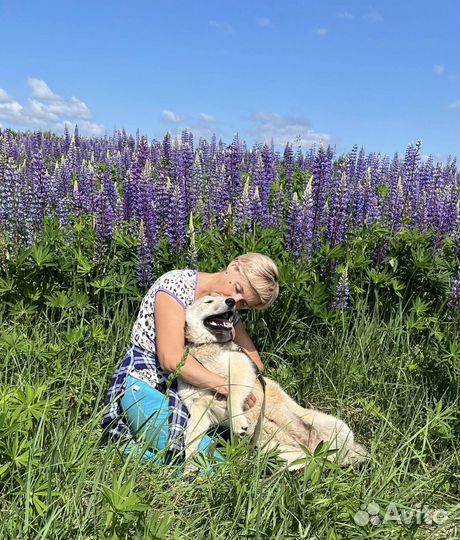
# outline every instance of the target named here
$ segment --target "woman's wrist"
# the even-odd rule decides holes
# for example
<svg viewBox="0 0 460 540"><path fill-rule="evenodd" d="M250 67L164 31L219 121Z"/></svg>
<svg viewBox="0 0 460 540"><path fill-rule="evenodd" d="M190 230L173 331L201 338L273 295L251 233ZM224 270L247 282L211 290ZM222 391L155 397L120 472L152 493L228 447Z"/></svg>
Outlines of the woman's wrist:
<svg viewBox="0 0 460 540"><path fill-rule="evenodd" d="M212 391L217 393L221 395L222 396L227 397L229 392L228 385L228 381L224 378L219 377L220 381L211 388Z"/></svg>
<svg viewBox="0 0 460 540"><path fill-rule="evenodd" d="M228 386L226 385L219 385L221 386L214 387L212 390L216 393L222 396L227 397L229 392L228 391Z"/></svg>

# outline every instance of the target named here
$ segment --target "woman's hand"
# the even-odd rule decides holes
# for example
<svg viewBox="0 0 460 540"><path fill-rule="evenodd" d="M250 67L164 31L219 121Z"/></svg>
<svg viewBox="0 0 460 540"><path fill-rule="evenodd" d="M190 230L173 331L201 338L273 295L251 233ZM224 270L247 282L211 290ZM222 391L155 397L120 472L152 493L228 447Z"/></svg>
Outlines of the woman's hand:
<svg viewBox="0 0 460 540"><path fill-rule="evenodd" d="M215 397L218 401L222 401L227 399L228 395L228 386L223 385L223 386L216 387L213 389L215 393ZM255 395L252 393L250 393L245 400L244 406L244 410L247 410L253 407L257 401Z"/></svg>
<svg viewBox="0 0 460 540"><path fill-rule="evenodd" d="M244 410L247 410L253 407L255 404L257 400L254 394L252 393L250 393L246 399L245 402L244 406Z"/></svg>

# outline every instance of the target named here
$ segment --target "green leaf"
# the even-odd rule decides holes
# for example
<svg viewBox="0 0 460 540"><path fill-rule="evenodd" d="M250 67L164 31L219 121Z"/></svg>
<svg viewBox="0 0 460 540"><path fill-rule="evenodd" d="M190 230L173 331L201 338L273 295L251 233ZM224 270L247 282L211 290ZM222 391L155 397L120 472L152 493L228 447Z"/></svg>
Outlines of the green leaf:
<svg viewBox="0 0 460 540"><path fill-rule="evenodd" d="M39 244L33 244L30 249L30 254L35 263L39 267L44 267L53 266L54 262L53 254L50 248L46 246Z"/></svg>

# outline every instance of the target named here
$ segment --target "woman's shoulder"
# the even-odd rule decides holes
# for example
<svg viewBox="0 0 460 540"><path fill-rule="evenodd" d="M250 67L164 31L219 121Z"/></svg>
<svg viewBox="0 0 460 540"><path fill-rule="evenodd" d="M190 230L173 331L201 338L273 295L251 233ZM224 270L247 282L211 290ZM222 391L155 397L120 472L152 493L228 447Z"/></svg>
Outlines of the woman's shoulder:
<svg viewBox="0 0 460 540"><path fill-rule="evenodd" d="M158 278L157 282L167 283L182 282L185 280L191 280L192 278L196 278L197 270L186 268L188 269L174 269L167 272L163 274Z"/></svg>
<svg viewBox="0 0 460 540"><path fill-rule="evenodd" d="M187 305L194 299L197 276L197 270L185 268L187 269L177 269L171 270L161 275L153 284L146 295L145 300L153 299L156 292L163 291L168 293L180 301L181 305Z"/></svg>

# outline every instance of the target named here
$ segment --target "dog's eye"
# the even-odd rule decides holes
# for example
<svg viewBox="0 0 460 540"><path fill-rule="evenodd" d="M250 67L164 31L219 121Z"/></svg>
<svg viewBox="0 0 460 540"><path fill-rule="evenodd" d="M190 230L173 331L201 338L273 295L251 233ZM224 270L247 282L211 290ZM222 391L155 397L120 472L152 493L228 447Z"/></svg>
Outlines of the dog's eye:
<svg viewBox="0 0 460 540"><path fill-rule="evenodd" d="M203 303L211 303L214 301L210 300L205 302Z"/></svg>

